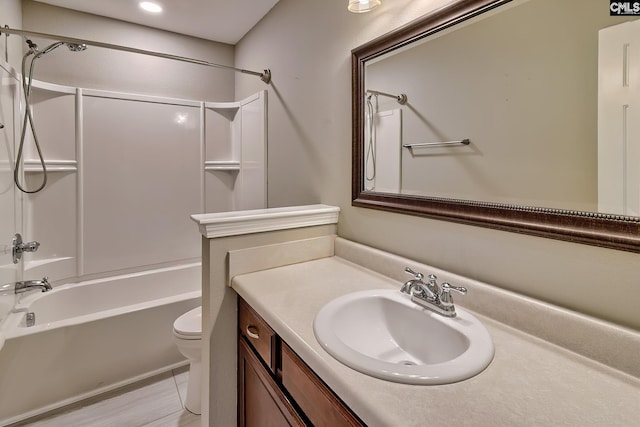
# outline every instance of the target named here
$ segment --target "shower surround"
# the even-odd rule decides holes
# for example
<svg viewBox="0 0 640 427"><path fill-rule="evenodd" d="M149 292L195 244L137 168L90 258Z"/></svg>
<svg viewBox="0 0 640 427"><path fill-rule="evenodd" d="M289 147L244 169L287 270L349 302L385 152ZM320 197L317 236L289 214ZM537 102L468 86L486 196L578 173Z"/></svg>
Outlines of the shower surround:
<svg viewBox="0 0 640 427"><path fill-rule="evenodd" d="M146 96L75 88L35 82L32 95L34 116L50 177L48 186L40 193L23 197L23 235L39 239L42 244L38 252L26 260L24 272L27 277L48 275L54 282L62 278L82 277L199 259L199 236L190 227L189 216L194 213L265 207L266 200L264 114L266 91L238 103L217 103ZM28 187L36 185L42 177L34 153L25 150L25 174Z"/></svg>
<svg viewBox="0 0 640 427"><path fill-rule="evenodd" d="M69 378L86 373L75 372L74 353L83 351L84 340L68 342L61 338L77 332L89 336L95 331L97 341L127 353L125 342L136 342L136 337L121 334L131 320L146 325L138 337L147 335L165 349L174 352L170 325L178 315L199 303L200 275L175 273L199 270L201 238L190 222L191 214L266 207L266 94L265 90L238 102L210 102L71 87L34 80L31 99L34 119L49 174L47 186L37 194L22 194L9 184L9 173L1 175L7 190L0 197L0 209L13 217L11 233L19 232L27 239L41 242L38 252L26 254L19 265L0 269L2 283L48 276L55 289L33 303L56 308L88 305L74 289L85 289L91 300L111 301L108 308L95 308L98 313L67 317L33 328L21 328L22 317L30 308L19 300L13 314L0 313L0 334L6 338L0 357L0 374L19 366L27 349L35 349L53 371L64 372ZM175 364L175 360L160 362L141 355L115 377L105 377L96 368L93 386L61 393L46 401L37 398L0 413L0 420L17 420L77 400L116 384L123 384ZM19 135L22 108L17 73L7 63L0 63L3 71L2 113L7 125L7 143L0 147L11 172ZM21 182L31 189L41 181L41 168L31 141L26 141ZM50 378L45 371L29 381L32 388L44 387ZM114 353L104 352L98 363L108 367ZM65 352L47 356L46 348L64 348ZM153 281L144 288L137 283L144 277ZM116 329L105 328L104 324L117 325ZM114 320L97 321L98 316Z"/></svg>

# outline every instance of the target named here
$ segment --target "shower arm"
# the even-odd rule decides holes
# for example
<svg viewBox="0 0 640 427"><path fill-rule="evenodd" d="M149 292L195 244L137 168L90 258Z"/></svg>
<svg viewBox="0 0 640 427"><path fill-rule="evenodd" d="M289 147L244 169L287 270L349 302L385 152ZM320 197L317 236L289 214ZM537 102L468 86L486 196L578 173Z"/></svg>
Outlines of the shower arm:
<svg viewBox="0 0 640 427"><path fill-rule="evenodd" d="M214 63L202 60L175 55L124 46L120 45L62 36L10 28L5 25L4 28L0 28L0 34L3 32L8 35L13 34L37 38L43 38L53 40L57 40L66 43L91 46L151 56L206 66L211 67L231 70L245 74L259 76L264 83L269 84L271 80L271 72L268 68L261 72L253 71Z"/></svg>

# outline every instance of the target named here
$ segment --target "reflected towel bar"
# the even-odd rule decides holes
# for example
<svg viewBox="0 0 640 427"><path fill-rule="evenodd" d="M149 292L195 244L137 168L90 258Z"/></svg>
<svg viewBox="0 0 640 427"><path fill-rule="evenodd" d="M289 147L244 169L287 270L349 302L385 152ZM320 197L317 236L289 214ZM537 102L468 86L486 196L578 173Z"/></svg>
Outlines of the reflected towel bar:
<svg viewBox="0 0 640 427"><path fill-rule="evenodd" d="M461 145L470 145L470 139L464 139L462 140L451 141L435 142L420 143L408 144L403 144L403 148L409 148L432 147L438 146Z"/></svg>

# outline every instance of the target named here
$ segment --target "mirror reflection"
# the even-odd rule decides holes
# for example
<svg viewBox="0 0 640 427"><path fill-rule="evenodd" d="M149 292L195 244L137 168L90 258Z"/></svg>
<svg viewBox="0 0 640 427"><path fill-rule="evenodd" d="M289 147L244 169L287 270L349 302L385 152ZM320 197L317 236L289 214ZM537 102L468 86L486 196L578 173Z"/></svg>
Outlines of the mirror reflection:
<svg viewBox="0 0 640 427"><path fill-rule="evenodd" d="M511 2L420 41L367 61L365 65L363 171L361 184L364 192L402 194L593 212L640 216L640 108L640 68L640 21L635 17L609 16L608 3L596 0L528 0Z"/></svg>

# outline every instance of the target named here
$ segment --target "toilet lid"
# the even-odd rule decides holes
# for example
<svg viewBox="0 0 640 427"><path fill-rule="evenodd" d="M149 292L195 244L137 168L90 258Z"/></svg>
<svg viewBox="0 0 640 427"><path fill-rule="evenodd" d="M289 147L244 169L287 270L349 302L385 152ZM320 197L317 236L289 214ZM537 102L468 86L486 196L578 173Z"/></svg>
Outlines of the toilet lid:
<svg viewBox="0 0 640 427"><path fill-rule="evenodd" d="M179 334L185 336L200 336L202 329L202 307L200 306L183 314L176 319L174 323L174 331Z"/></svg>

